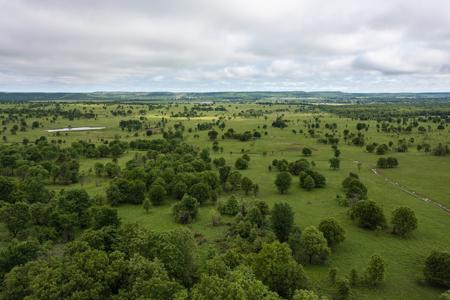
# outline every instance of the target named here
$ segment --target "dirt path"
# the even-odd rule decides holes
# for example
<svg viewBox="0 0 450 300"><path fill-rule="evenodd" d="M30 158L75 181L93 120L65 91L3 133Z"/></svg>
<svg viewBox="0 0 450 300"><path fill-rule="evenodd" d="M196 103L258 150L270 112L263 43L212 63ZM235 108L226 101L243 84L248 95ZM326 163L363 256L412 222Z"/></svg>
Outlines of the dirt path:
<svg viewBox="0 0 450 300"><path fill-rule="evenodd" d="M406 186L402 185L399 183L391 179L386 176L380 171L375 168L370 169L374 174L383 178L387 182L396 187L402 191L417 199L421 200L425 202L430 203L449 213L450 213L450 208L422 194L418 193Z"/></svg>

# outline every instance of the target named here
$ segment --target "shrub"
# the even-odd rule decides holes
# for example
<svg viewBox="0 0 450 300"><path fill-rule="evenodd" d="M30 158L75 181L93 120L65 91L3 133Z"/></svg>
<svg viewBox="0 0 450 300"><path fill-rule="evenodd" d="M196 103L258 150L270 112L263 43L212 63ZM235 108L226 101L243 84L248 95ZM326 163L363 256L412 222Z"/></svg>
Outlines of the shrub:
<svg viewBox="0 0 450 300"><path fill-rule="evenodd" d="M418 222L416 217L414 211L407 207L400 207L393 211L392 214L391 222L393 226L393 233L401 236L405 236L417 228L417 224Z"/></svg>
<svg viewBox="0 0 450 300"><path fill-rule="evenodd" d="M337 245L345 240L345 231L340 225L334 218L328 218L321 221L318 228L323 234L328 243L328 247L333 247Z"/></svg>
<svg viewBox="0 0 450 300"><path fill-rule="evenodd" d="M425 267L423 272L426 280L431 284L448 288L450 287L450 253L444 252L433 251L428 257L425 262Z"/></svg>
<svg viewBox="0 0 450 300"><path fill-rule="evenodd" d="M372 230L376 229L380 227L384 227L386 222L385 217L382 210L374 201L365 200L357 202L351 209L350 212L350 216L352 220L356 220L359 226L365 228Z"/></svg>
<svg viewBox="0 0 450 300"><path fill-rule="evenodd" d="M173 214L175 218L176 222L183 224L187 224L191 222L195 219L198 213L198 208L199 204L196 198L193 197L189 195L185 195L182 199L182 200L177 203L173 206Z"/></svg>
<svg viewBox="0 0 450 300"><path fill-rule="evenodd" d="M289 189L291 186L292 180L291 175L287 172L282 172L278 174L276 180L275 179L275 184L277 187L278 191L282 194L286 193Z"/></svg>
<svg viewBox="0 0 450 300"><path fill-rule="evenodd" d="M231 196L228 200L224 201L220 201L218 206L218 210L221 214L226 215L235 216L239 211L239 203L235 196Z"/></svg>
<svg viewBox="0 0 450 300"><path fill-rule="evenodd" d="M366 283L373 286L377 285L383 281L385 269L384 262L380 256L378 255L373 255L370 259L369 264L367 268L365 273L365 277Z"/></svg>

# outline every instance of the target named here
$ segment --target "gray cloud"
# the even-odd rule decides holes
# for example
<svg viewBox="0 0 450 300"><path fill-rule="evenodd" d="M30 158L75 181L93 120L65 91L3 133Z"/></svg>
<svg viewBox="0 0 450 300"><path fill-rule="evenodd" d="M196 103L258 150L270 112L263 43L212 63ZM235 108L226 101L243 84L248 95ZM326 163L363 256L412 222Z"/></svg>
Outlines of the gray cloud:
<svg viewBox="0 0 450 300"><path fill-rule="evenodd" d="M337 1L299 0L220 0L110 1L0 0L0 90L33 91L151 90L190 91L229 90L315 90L338 89L346 91L405 91L450 90L450 3L446 0L365 0L343 0Z"/></svg>

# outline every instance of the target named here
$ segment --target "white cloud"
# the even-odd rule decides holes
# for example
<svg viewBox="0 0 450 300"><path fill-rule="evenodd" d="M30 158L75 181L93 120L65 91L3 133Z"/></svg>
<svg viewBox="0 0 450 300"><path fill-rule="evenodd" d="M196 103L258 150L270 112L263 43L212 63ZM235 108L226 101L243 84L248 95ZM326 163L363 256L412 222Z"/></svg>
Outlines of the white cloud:
<svg viewBox="0 0 450 300"><path fill-rule="evenodd" d="M297 89L311 90L338 87L344 90L364 91L449 90L450 56L450 2L443 0L420 1L416 0L344 0L336 1L314 0L218 0L214 1L198 0L135 1L101 0L97 1L19 0L14 1L0 0L0 90L74 90L152 90Z"/></svg>

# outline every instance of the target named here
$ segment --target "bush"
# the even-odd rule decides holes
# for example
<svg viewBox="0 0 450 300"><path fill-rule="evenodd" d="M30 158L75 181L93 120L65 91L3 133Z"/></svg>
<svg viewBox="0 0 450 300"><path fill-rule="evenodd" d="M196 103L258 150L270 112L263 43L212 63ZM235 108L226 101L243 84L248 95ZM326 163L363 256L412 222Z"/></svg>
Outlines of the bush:
<svg viewBox="0 0 450 300"><path fill-rule="evenodd" d="M365 200L357 202L351 209L350 212L350 216L352 220L356 220L359 226L363 228L368 228L366 229L374 230L380 227L384 227L386 222L385 217L382 210L374 201Z"/></svg>
<svg viewBox="0 0 450 300"><path fill-rule="evenodd" d="M235 196L231 196L228 200L224 201L220 201L218 205L218 210L222 215L226 215L235 216L239 211L239 203Z"/></svg>
<svg viewBox="0 0 450 300"><path fill-rule="evenodd" d="M246 159L242 158L238 158L235 163L235 165L236 169L241 170L249 169L248 168L248 161Z"/></svg>
<svg viewBox="0 0 450 300"><path fill-rule="evenodd" d="M428 257L425 262L425 267L423 272L426 280L431 284L438 286L449 288L450 286L450 253L444 252L433 251Z"/></svg>
<svg viewBox="0 0 450 300"><path fill-rule="evenodd" d="M318 228L323 234L328 243L328 247L333 247L337 245L345 240L345 231L340 225L334 218L328 218L321 221Z"/></svg>
<svg viewBox="0 0 450 300"><path fill-rule="evenodd" d="M305 156L311 156L312 154L312 150L306 147L305 146L302 150L302 154Z"/></svg>
<svg viewBox="0 0 450 300"><path fill-rule="evenodd" d="M287 172L282 172L278 174L276 180L275 179L275 184L277 187L278 191L282 194L286 193L289 189L291 186L292 180L291 175Z"/></svg>
<svg viewBox="0 0 450 300"><path fill-rule="evenodd" d="M280 242L284 242L288 241L289 235L291 231L294 224L294 213L291 208L289 204L285 203L276 203L273 208L271 212L271 216L272 226L276 236Z"/></svg>
<svg viewBox="0 0 450 300"><path fill-rule="evenodd" d="M191 222L195 219L198 213L198 208L199 204L197 200L193 197L189 195L185 195L180 202L176 203L173 207L173 214L175 218L176 222L183 224L187 224Z"/></svg>
<svg viewBox="0 0 450 300"><path fill-rule="evenodd" d="M293 298L291 299L294 300L319 300L319 298L317 294L313 291L302 289L298 290L296 290Z"/></svg>
<svg viewBox="0 0 450 300"><path fill-rule="evenodd" d="M370 285L375 286L382 282L383 281L385 269L384 262L382 259L379 255L373 255L370 260L368 266L366 270L365 277L366 283Z"/></svg>
<svg viewBox="0 0 450 300"><path fill-rule="evenodd" d="M303 232L301 236L301 256L304 261L311 264L316 263L322 263L326 261L331 252L331 251L327 244L327 241L323 235L316 227L312 226L308 226Z"/></svg>
<svg viewBox="0 0 450 300"><path fill-rule="evenodd" d="M405 236L417 228L417 224L418 222L416 217L414 211L407 207L400 207L393 211L392 214L391 222L393 226L393 233L401 236Z"/></svg>
<svg viewBox="0 0 450 300"><path fill-rule="evenodd" d="M149 198L152 203L154 206L158 206L162 204L164 201L167 195L166 189L161 185L159 184L153 184L150 188L148 192Z"/></svg>

